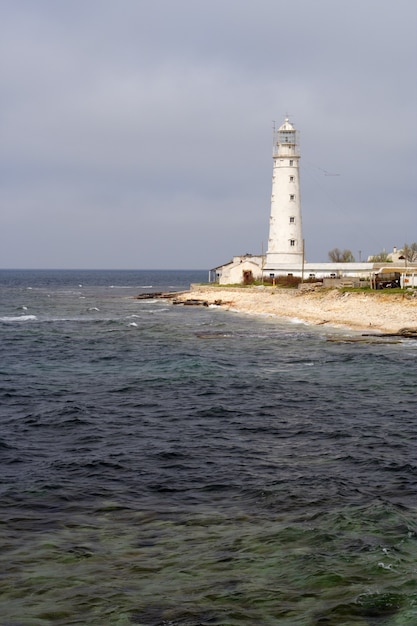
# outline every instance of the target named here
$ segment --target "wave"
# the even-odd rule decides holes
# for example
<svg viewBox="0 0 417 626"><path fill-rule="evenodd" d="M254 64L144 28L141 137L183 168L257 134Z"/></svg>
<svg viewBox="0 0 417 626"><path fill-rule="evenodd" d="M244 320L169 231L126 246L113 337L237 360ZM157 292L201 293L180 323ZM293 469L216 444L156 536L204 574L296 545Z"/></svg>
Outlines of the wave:
<svg viewBox="0 0 417 626"><path fill-rule="evenodd" d="M11 322L22 322L35 320L38 318L34 315L22 315L18 316L8 316L0 317L0 322L10 323Z"/></svg>
<svg viewBox="0 0 417 626"><path fill-rule="evenodd" d="M125 318L119 317L98 317L94 315L74 316L55 316L47 317L43 316L39 317L35 315L23 315L19 316L6 316L0 317L0 323L13 323L35 321L43 324L63 322L96 324L123 324Z"/></svg>
<svg viewBox="0 0 417 626"><path fill-rule="evenodd" d="M110 285L109 288L112 289L144 289L153 288L153 286L151 285L140 286L132 285Z"/></svg>

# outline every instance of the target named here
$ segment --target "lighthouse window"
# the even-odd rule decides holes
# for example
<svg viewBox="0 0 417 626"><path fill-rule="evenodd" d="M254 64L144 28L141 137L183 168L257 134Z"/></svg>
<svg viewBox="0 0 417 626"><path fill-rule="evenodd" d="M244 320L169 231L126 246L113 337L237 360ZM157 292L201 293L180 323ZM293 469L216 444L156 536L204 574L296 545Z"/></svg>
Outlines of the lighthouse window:
<svg viewBox="0 0 417 626"><path fill-rule="evenodd" d="M294 176L290 176L289 178L290 182L294 182Z"/></svg>
<svg viewBox="0 0 417 626"><path fill-rule="evenodd" d="M295 246L295 241L296 240L292 239L290 241L290 246Z"/></svg>
<svg viewBox="0 0 417 626"><path fill-rule="evenodd" d="M295 217L291 216L289 219L290 223L295 223Z"/></svg>
<svg viewBox="0 0 417 626"><path fill-rule="evenodd" d="M290 200L293 201L295 200L295 195L294 194L290 194Z"/></svg>
<svg viewBox="0 0 417 626"><path fill-rule="evenodd" d="M293 160L289 160L289 166L293 166Z"/></svg>

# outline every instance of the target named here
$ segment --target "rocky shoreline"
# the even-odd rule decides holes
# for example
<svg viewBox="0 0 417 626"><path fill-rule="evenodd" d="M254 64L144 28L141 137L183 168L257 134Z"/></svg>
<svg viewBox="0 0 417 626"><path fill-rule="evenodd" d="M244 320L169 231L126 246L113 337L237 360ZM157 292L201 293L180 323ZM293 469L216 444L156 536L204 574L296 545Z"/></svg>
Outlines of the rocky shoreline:
<svg viewBox="0 0 417 626"><path fill-rule="evenodd" d="M167 298L176 304L203 306L220 306L229 310L255 315L265 315L298 320L317 325L325 325L350 328L375 333L415 337L417 332L417 299L411 294L395 294L378 291L368 292L348 292L336 289L317 289L309 291L263 287L227 288L216 285L192 285L190 291L178 293L144 294L139 297Z"/></svg>

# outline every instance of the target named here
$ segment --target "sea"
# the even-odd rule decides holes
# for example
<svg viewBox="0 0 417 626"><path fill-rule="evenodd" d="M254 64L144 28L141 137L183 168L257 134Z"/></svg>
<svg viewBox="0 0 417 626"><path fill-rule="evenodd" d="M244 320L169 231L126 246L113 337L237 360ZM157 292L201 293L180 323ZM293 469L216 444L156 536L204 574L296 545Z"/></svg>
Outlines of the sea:
<svg viewBox="0 0 417 626"><path fill-rule="evenodd" d="M216 307L175 305L171 299L135 299L140 294L188 289L191 283L208 281L206 271L69 271L1 270L0 285L0 626L129 626L415 626L417 622L417 447L416 340L363 336L358 331L305 324L297 320L245 314Z"/></svg>

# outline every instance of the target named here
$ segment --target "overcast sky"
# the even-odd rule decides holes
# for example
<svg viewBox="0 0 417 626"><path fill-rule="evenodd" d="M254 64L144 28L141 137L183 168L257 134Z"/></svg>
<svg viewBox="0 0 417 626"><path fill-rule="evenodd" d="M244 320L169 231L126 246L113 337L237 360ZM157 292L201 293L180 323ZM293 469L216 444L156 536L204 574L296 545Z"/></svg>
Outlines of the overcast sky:
<svg viewBox="0 0 417 626"><path fill-rule="evenodd" d="M113 0L0 0L0 268L20 268L209 269L243 253L259 253L267 247L271 187L273 119L280 125L287 114L300 132L303 228L307 261L325 261L332 247L349 248L357 259L417 240L416 182L417 178L417 3L413 0Z"/></svg>

